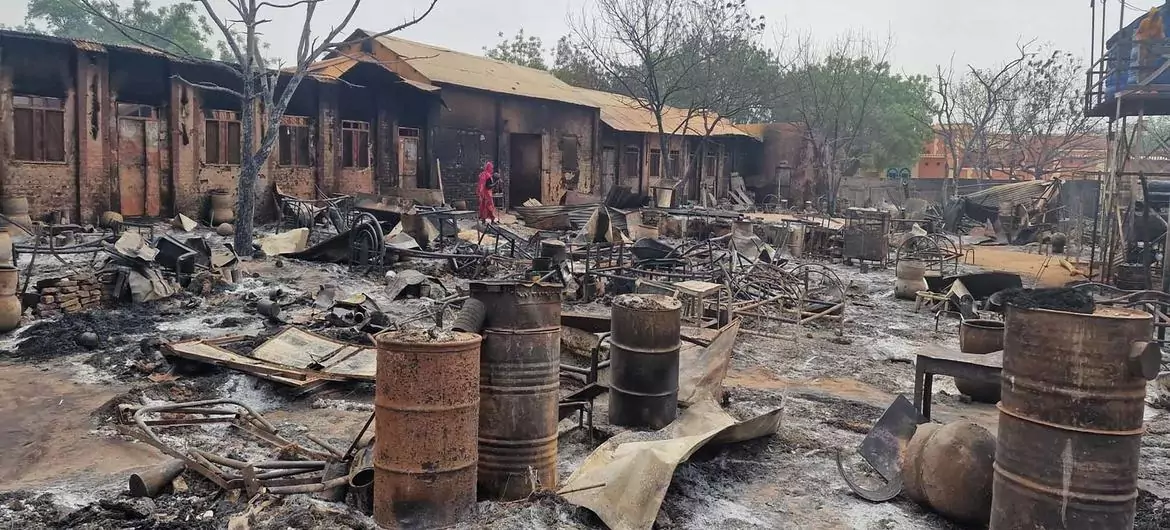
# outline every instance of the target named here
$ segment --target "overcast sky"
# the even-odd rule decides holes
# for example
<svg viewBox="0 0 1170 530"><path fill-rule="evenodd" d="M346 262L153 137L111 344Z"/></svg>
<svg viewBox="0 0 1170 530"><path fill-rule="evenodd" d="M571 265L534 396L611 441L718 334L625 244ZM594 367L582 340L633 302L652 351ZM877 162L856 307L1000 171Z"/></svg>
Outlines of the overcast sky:
<svg viewBox="0 0 1170 530"><path fill-rule="evenodd" d="M910 73L930 73L936 64L949 62L953 54L957 63L990 66L1011 56L1018 41L1035 39L1081 55L1087 55L1090 38L1090 0L747 0L754 13L766 15L772 34L783 30L790 34L810 31L820 39L827 39L846 29L858 29L881 36L891 32L895 39L893 62L897 68ZM570 12L579 13L585 0L440 0L432 15L419 24L402 32L399 36L475 54L498 41L497 33L513 34L520 29L544 39L549 46L569 31L566 20ZM365 0L353 26L374 30L392 27L413 11L422 9L430 0ZM277 54L292 54L302 20L299 13L276 12L265 37ZM325 0L320 8L315 27L322 32L339 19L353 0ZM0 23L15 25L23 21L26 0L0 0ZM1131 18L1162 0L1126 0ZM1119 0L1105 0L1108 5L1110 34L1116 29Z"/></svg>

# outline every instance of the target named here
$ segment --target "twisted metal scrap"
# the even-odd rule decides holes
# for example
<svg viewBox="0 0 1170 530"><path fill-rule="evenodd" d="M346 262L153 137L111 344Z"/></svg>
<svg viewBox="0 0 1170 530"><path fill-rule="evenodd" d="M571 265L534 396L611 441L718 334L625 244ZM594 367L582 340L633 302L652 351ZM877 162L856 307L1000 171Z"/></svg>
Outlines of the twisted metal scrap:
<svg viewBox="0 0 1170 530"><path fill-rule="evenodd" d="M325 451L318 451L304 447L281 436L277 429L260 415L243 403L234 400L220 399L142 407L135 411L132 418L140 431L135 434L164 453L185 462L188 468L194 470L225 490L265 487L274 493L294 493L318 491L338 487L344 483L325 477L324 470L330 462L337 462L344 458L343 453L312 435L306 436ZM165 443L155 431L155 427L169 427L228 423L255 438L272 445L283 453L297 454L313 460L279 460L256 462L243 462L191 447L185 453ZM169 418L147 419L154 415L166 414ZM228 467L231 471L223 471L219 466ZM221 408L222 404L234 408ZM292 478L308 474L313 476Z"/></svg>

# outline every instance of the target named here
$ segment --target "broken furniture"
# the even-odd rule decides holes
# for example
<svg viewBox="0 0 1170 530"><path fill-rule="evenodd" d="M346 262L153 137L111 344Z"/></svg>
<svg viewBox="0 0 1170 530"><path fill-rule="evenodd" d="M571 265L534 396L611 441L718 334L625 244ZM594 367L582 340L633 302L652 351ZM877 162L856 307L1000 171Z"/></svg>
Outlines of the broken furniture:
<svg viewBox="0 0 1170 530"><path fill-rule="evenodd" d="M420 215L426 218L432 219L434 224L438 227L440 241L446 239L455 239L459 232L458 223L459 220L473 220L477 218L477 212L469 210L443 209L434 209L429 211L420 209Z"/></svg>
<svg viewBox="0 0 1170 530"><path fill-rule="evenodd" d="M984 384L999 384L1003 365L1003 351L984 355L966 354L936 345L930 345L916 351L915 368L914 406L921 416L923 422L929 422L933 390L933 380L935 376L950 376Z"/></svg>
<svg viewBox="0 0 1170 530"><path fill-rule="evenodd" d="M935 276L946 276L949 268L950 274L958 274L959 261L962 255L955 243L943 234L930 234L922 236L913 236L907 239L896 249L895 258L895 264L907 260L924 263L928 278L933 270Z"/></svg>
<svg viewBox="0 0 1170 530"><path fill-rule="evenodd" d="M284 194L278 185L275 190L278 209L279 232L284 232L301 228L309 229L308 241L313 245L328 238L318 225L325 224L332 227L335 233L344 233L351 227L355 213L355 199L345 194L321 199L303 199Z"/></svg>
<svg viewBox="0 0 1170 530"><path fill-rule="evenodd" d="M309 433L304 436L322 450L313 449L297 443L284 436L278 429L249 407L237 401L222 399L182 403L171 403L140 407L122 405L119 409L120 421L137 426L130 433L170 456L185 462L187 468L196 471L224 490L244 489L249 497L255 496L262 488L273 494L306 493L341 487L348 483L348 477L332 478L326 472L329 462L340 461L344 454ZM277 458L300 457L304 460L267 460L259 459L244 461L222 456L222 449L193 447L186 443L182 449L164 441L159 435L162 429L222 424L244 434L246 438L266 446ZM184 434L168 433L168 440Z"/></svg>
<svg viewBox="0 0 1170 530"><path fill-rule="evenodd" d="M874 209L850 208L846 212L846 222L845 227L842 231L844 239L842 257L848 262L855 259L864 262L870 262L883 266L889 261L889 241L887 235L890 231L891 221L891 215L887 212Z"/></svg>
<svg viewBox="0 0 1170 530"><path fill-rule="evenodd" d="M165 344L162 352L169 357L177 357L203 363L223 366L295 388L302 392L312 391L330 382L361 381L374 381L376 372L376 349L341 342L290 326L256 348L246 356L227 349L235 343L251 339L247 337L228 337L217 339L191 340Z"/></svg>
<svg viewBox="0 0 1170 530"><path fill-rule="evenodd" d="M717 308L723 308L723 285L719 284L694 280L676 282L672 284L683 306L682 317L683 324L703 328L715 326L719 323L718 318L709 321L706 317L707 298L714 295Z"/></svg>

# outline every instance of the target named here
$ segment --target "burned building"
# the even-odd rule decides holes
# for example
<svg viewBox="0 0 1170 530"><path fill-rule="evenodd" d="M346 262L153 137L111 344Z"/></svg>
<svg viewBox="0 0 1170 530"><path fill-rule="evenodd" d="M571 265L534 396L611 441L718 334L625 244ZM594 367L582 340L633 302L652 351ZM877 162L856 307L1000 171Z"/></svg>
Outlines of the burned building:
<svg viewBox="0 0 1170 530"><path fill-rule="evenodd" d="M818 194L812 149L800 125L788 123L741 124L740 129L752 134L759 141L750 147L746 157L758 164L759 171L749 174L747 180L748 188L754 190L760 201L773 194L793 206L817 199Z"/></svg>
<svg viewBox="0 0 1170 530"><path fill-rule="evenodd" d="M222 190L234 198L243 149L239 99L225 92L193 88L193 82L232 87L240 82L224 65L180 61L143 47L101 44L3 30L0 34L0 192L6 197L27 197L33 218L57 213L64 219L92 223L102 211L113 210L129 217L157 217L182 213L201 219L209 192ZM322 65L300 85L286 111L276 147L262 170L257 192L262 199L270 197L274 186L289 194L312 197L333 193L383 193L402 187L437 187L426 153L431 121L438 108L437 87L402 80L398 75L372 61L353 60Z"/></svg>
<svg viewBox="0 0 1170 530"><path fill-rule="evenodd" d="M444 192L448 200L474 199L477 177L486 162L493 161L504 183L501 189L507 205L518 205L529 199L536 199L546 204L557 204L568 190L587 195L600 196L600 184L594 171L599 120L597 106L581 97L577 90L547 72L384 35L341 50L336 55L368 54L408 81L441 87L443 106L437 117L434 158L441 176Z"/></svg>
<svg viewBox="0 0 1170 530"><path fill-rule="evenodd" d="M753 161L747 156L754 139L725 120L711 118L705 114L668 106L663 113L663 131L667 132L666 153L662 149L655 116L632 98L612 93L579 89L583 97L599 106L602 124L600 163L603 186L618 185L648 196L654 188L672 187L681 182L677 189L685 199L700 201L701 190L710 191L716 198L723 195L733 174L741 176L755 172Z"/></svg>

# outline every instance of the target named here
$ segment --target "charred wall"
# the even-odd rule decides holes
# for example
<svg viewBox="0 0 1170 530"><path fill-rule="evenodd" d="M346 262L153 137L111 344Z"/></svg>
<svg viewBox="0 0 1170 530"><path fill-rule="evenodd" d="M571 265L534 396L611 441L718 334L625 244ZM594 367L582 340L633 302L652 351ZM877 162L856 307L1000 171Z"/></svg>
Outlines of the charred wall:
<svg viewBox="0 0 1170 530"><path fill-rule="evenodd" d="M61 211L73 216L78 215L78 163L92 164L92 155L78 156L78 147L90 148L91 142L78 146L78 122L89 106L84 101L85 89L78 95L78 85L84 85L84 76L74 76L74 66L85 52L69 46L47 46L33 42L4 38L0 43L0 143L3 150L0 159L0 190L6 196L26 196L34 213ZM89 63L86 56L82 63Z"/></svg>
<svg viewBox="0 0 1170 530"><path fill-rule="evenodd" d="M195 218L205 218L207 197L212 190L225 190L235 199L242 154L241 108L238 98L219 91L197 89L181 79L235 88L239 81L223 67L169 62L164 57L134 50L11 32L0 34L0 194L28 197L34 219L56 211L73 221L94 222L101 212L114 209L129 217L170 216L179 211ZM355 83L307 77L297 89L281 123L278 139L261 173L257 189L261 216L272 213L272 189L277 185L285 194L314 199L322 194L391 193L396 188L416 188L437 185L432 155L439 100L436 94L425 94L376 66L354 70ZM264 126L262 117L255 126L257 142ZM407 160L411 174L402 179L403 160ZM412 155L403 159L403 144L407 145Z"/></svg>
<svg viewBox="0 0 1170 530"><path fill-rule="evenodd" d="M523 202L512 197L516 189L538 190L540 200L547 204L557 204L568 190L600 197L601 188L595 167L595 137L599 135L597 109L550 101L502 95L457 87L443 86L443 99L445 106L439 114L439 125L435 133L434 152L440 164L444 191L448 200L465 199L475 204L477 177L486 162L493 161L501 178L501 188L509 205ZM514 183L513 178L521 178L512 164L513 139L529 141L534 149L539 136L539 177L527 173L524 178L537 178L539 182Z"/></svg>

